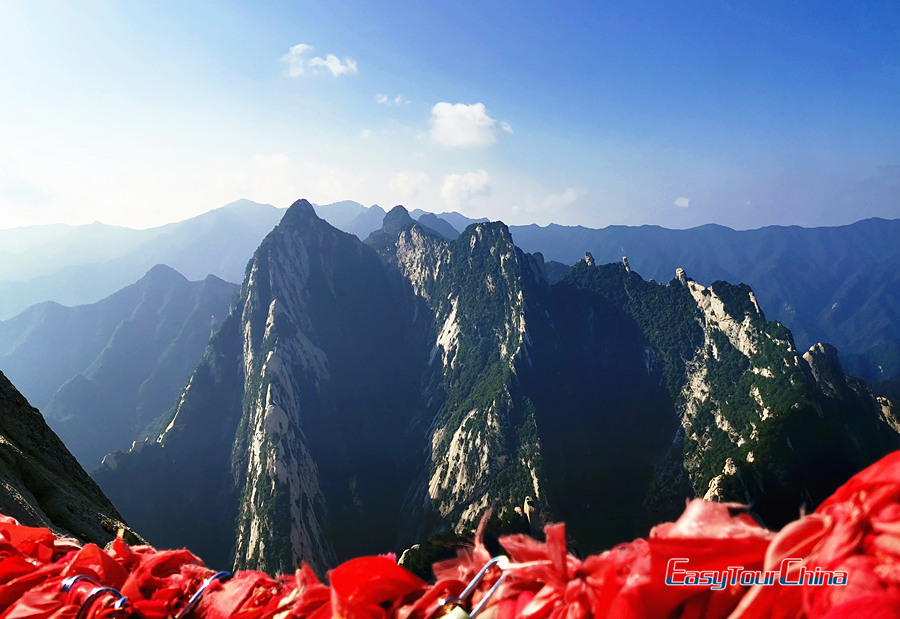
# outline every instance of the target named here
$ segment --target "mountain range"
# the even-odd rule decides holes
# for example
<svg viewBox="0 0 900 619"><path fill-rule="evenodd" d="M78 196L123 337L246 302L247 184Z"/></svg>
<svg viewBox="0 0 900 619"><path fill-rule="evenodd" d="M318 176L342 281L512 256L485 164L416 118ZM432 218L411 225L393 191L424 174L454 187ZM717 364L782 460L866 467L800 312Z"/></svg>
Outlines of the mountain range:
<svg viewBox="0 0 900 619"><path fill-rule="evenodd" d="M767 315L790 328L801 350L817 342L830 342L837 348L848 371L871 382L900 379L900 262L900 220L869 219L845 226L818 228L770 226L754 230L738 231L712 224L684 230L671 230L655 226L611 226L601 229L558 226L510 226L514 240L527 252L542 252L546 258L573 265L589 250L598 262L620 261L626 255L632 267L649 279L668 281L675 268L682 267L700 282L721 280L751 285Z"/></svg>
<svg viewBox="0 0 900 619"><path fill-rule="evenodd" d="M800 349L824 340L836 346L848 371L874 384L881 393L900 380L900 317L895 310L900 290L899 220L870 219L846 226L823 228L772 226L742 232L713 224L679 231L652 226L611 226L600 229L552 225L510 226L512 237L525 251L544 254L549 278L555 282L589 250L601 264L628 257L634 269L650 279L665 281L676 267L686 268L700 282L742 282L752 286L770 316L791 328ZM95 302L136 280L155 264L167 264L193 280L213 274L229 282L240 283L246 263L264 236L275 226L284 211L271 206L242 200L188 220L147 230L132 230L95 223L88 226L44 226L0 231L0 320L7 319L35 303L48 300L67 305ZM351 200L313 207L329 223L362 239L380 228L385 211L377 205L368 208ZM451 241L471 223L485 222L452 212L437 215L416 209L410 216Z"/></svg>
<svg viewBox="0 0 900 619"><path fill-rule="evenodd" d="M242 280L246 263L263 238L281 219L284 209L243 199L189 219L153 228L138 230L98 223L79 226L57 225L37 226L0 230L0 320L8 319L32 305L44 301L52 301L68 306L95 302L134 282L155 264L166 264L194 281L212 274L226 281L238 283ZM367 208L353 200L313 206L321 217L336 227L364 239L381 226L385 211L376 205ZM465 226L476 221L457 213L442 213L440 217L416 210L417 217L426 216L426 224L454 239Z"/></svg>
<svg viewBox="0 0 900 619"><path fill-rule="evenodd" d="M6 321L0 321L0 365L28 399L43 411L48 422L86 469L93 470L107 453L118 450L141 438L144 430L171 408L191 372L201 358L211 333L226 316L238 287L212 275L193 283L168 266L156 265L137 282L96 303L69 308L52 302L41 303Z"/></svg>
<svg viewBox="0 0 900 619"><path fill-rule="evenodd" d="M583 551L597 551L676 515L688 496L743 501L770 527L792 520L800 507L814 505L842 480L896 445L899 425L891 400L876 396L866 384L845 372L879 382L877 396L895 396L900 373L896 293L897 221L871 220L840 228L771 228L740 232L712 225L683 231L646 227L582 228L511 226L463 217L349 203L318 206L300 200L287 211L242 201L185 222L144 232L98 225L1 231L6 253L0 271L23 280L1 284L55 290L68 276L81 278L79 294L96 294L154 257L196 274L220 268L240 288L214 276L192 283L168 265L151 267L138 282L87 306L40 303L0 323L0 366L36 405L73 452L90 469L109 453L95 477L132 524L160 547L189 545L215 565L285 570L302 558L321 569L359 554L399 550L440 531L469 532L489 505L499 519L535 528L548 519L565 519Z"/></svg>
<svg viewBox="0 0 900 619"><path fill-rule="evenodd" d="M6 254L0 257L0 320L9 319L34 304L49 301L68 306L94 303L135 282L156 264L165 264L192 280L202 279L211 274L230 282L241 282L248 259L263 238L278 222L285 211L272 206L241 200L191 219L146 230L130 230L97 223L86 226L66 227L53 226L0 231L0 243L20 233L23 239L5 248Z"/></svg>
<svg viewBox="0 0 900 619"><path fill-rule="evenodd" d="M648 523L679 514L688 496L748 502L767 525L777 528L822 499L850 474L898 445L898 422L890 401L876 398L861 381L845 376L834 347L819 343L803 355L782 323L767 321L752 289L719 281L705 287L675 269L665 284L647 281L621 261L602 266L588 256L552 285L543 255L521 251L504 223L473 223L452 241L396 206L365 243L321 220L311 204L302 199L293 205L252 256L238 298L191 375L166 426L155 441L109 459L94 477L132 524L159 546L188 544L215 565L287 571L304 559L321 570L353 555L401 549L440 530L469 531L489 506L504 519L565 520L583 552L591 552L645 531Z"/></svg>

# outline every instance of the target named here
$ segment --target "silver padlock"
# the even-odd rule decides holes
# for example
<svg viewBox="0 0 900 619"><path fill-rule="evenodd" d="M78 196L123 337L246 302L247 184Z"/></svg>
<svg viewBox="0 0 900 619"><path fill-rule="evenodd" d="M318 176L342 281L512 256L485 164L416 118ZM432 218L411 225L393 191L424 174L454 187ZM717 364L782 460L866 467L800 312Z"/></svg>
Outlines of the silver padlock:
<svg viewBox="0 0 900 619"><path fill-rule="evenodd" d="M489 569L496 565L502 570L508 565L509 561L506 556L499 556L491 559L476 575L459 596L439 599L439 609L434 619L474 619L483 611L490 599L505 579L507 574L502 574L498 580L469 613L463 605L465 601L471 594L484 577Z"/></svg>

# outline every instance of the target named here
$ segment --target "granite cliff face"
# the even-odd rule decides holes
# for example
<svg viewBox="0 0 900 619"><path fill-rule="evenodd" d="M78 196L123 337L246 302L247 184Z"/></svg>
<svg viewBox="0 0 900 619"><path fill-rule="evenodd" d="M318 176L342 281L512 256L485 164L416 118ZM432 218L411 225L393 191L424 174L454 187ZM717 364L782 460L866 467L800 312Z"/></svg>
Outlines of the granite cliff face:
<svg viewBox="0 0 900 619"><path fill-rule="evenodd" d="M652 521L679 513L687 496L751 502L769 526L778 526L823 498L850 473L898 444L890 406L871 397L862 383L846 378L828 355L807 361L797 354L789 331L766 320L748 287L718 282L704 288L683 274L665 286L645 281L623 263L599 266L581 262L551 287L542 256L519 251L503 223L475 223L452 241L412 220L401 206L387 213L383 227L363 243L321 221L302 199L289 209L280 225L264 240L248 266L239 299L182 393L171 422L157 440L98 472L96 477L132 522L159 545L190 545L214 565L290 570L303 558L320 571L349 556L401 549L442 529L469 530L489 506L501 520L520 519L535 527L547 519L565 520L582 551L594 551L643 532Z"/></svg>
<svg viewBox="0 0 900 619"><path fill-rule="evenodd" d="M519 380L519 367L530 365L531 321L546 321L546 316L535 317L549 292L541 258L525 254L514 246L506 226L501 223L475 223L452 242L410 221L381 253L412 285L419 311L433 327L428 366L423 370L424 395L436 413L430 420L421 470L426 473L412 490L407 506L414 522L450 522L458 532L472 528L489 505L501 513L522 507L526 495L543 502L544 493L534 406Z"/></svg>
<svg viewBox="0 0 900 619"><path fill-rule="evenodd" d="M801 357L796 350L791 333L779 323L767 322L751 289L718 282L707 288L685 278L677 284L687 289L699 312L697 320L704 335L688 363L675 402L682 423L663 468L667 488L691 489L693 494L707 499L750 503L767 524L775 528L796 517L799 506L814 507L842 480L869 462L872 453L884 453L897 446L897 433L881 417L881 406L862 381L845 376L833 347L819 343Z"/></svg>
<svg viewBox="0 0 900 619"><path fill-rule="evenodd" d="M0 371L0 511L26 525L51 528L56 534L75 537L82 542L92 542L103 546L121 531L131 543L141 541L127 526L109 500L46 424L39 411L31 406Z"/></svg>
<svg viewBox="0 0 900 619"><path fill-rule="evenodd" d="M129 491L136 476L179 505L179 495L191 497L190 508L199 518L183 530L202 543L191 545L217 564L259 567L274 571L291 569L301 556L319 569L331 565L338 559L395 546L401 524L400 507L414 477L429 417L419 382L428 358L431 323L417 312L409 284L386 267L374 250L317 218L306 200L293 204L278 227L265 239L249 264L237 305L211 343L205 359L184 390L171 422L155 444L119 460L116 470L102 469L96 476L118 500L122 509L148 526L148 536L174 541L182 532L150 505L146 494ZM178 477L178 493L160 480L159 469ZM195 463L187 478L177 473L187 461Z"/></svg>

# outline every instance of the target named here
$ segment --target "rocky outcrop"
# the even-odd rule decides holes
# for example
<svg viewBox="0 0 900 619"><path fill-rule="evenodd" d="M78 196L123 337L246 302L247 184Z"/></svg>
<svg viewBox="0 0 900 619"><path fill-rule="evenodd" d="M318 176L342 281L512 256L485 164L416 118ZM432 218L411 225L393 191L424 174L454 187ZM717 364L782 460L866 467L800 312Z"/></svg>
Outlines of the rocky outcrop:
<svg viewBox="0 0 900 619"><path fill-rule="evenodd" d="M110 501L46 424L40 412L29 405L26 399L17 391L4 374L0 371L0 512L28 526L47 527L57 534L74 537L83 542L93 542L102 546L121 533L132 543L142 541L125 523Z"/></svg>
<svg viewBox="0 0 900 619"><path fill-rule="evenodd" d="M828 343L817 343L812 346L803 356L814 381L823 394L829 397L838 398L846 395L849 388L847 377L844 373L839 360L837 350Z"/></svg>
<svg viewBox="0 0 900 619"><path fill-rule="evenodd" d="M885 397L877 397L876 399L877 403L880 408L881 418L884 422L895 431L900 433L900 412L898 412L896 405L889 399Z"/></svg>

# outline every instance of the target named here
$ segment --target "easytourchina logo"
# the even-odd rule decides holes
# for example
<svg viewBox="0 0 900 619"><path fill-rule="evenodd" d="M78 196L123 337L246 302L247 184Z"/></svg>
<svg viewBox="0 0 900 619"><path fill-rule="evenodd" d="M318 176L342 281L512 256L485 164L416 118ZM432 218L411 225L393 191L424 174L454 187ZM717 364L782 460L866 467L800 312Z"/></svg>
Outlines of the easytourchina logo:
<svg viewBox="0 0 900 619"><path fill-rule="evenodd" d="M732 585L751 586L756 585L769 586L777 584L784 586L842 586L848 583L848 573L844 571L832 571L819 568L809 569L801 565L798 570L795 564L801 564L803 560L798 558L785 558L781 563L778 570L766 571L756 571L737 566L730 566L723 570L696 571L687 569L688 558L672 558L667 562L665 584L671 586L684 586L707 587L713 590L720 590Z"/></svg>

